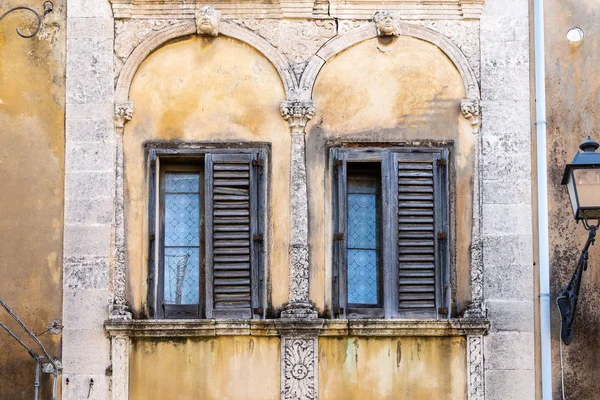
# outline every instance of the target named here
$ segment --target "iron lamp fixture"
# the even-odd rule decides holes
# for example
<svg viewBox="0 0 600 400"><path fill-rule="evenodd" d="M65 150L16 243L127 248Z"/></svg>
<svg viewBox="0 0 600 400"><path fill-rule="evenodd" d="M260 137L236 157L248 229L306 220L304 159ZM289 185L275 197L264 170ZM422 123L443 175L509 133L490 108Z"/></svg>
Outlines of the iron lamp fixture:
<svg viewBox="0 0 600 400"><path fill-rule="evenodd" d="M576 268L568 285L563 286L556 300L561 316L561 338L566 345L570 344L574 336L573 326L583 271L587 270L589 248L594 244L600 217L600 153L595 153L600 145L589 137L578 147L583 151L576 154L571 164L566 166L562 182L567 187L574 217L577 222L582 221L584 227L588 232L588 238L583 249ZM592 223L589 221L597 221Z"/></svg>

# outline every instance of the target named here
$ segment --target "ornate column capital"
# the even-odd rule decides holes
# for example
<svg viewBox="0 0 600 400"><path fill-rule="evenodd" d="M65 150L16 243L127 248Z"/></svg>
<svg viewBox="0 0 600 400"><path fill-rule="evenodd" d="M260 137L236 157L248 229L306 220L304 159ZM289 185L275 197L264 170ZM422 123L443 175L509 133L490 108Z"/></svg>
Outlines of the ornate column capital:
<svg viewBox="0 0 600 400"><path fill-rule="evenodd" d="M219 27L221 19L221 15L219 11L215 10L213 7L207 5L200 8L195 14L197 33L199 35L218 36L219 32Z"/></svg>
<svg viewBox="0 0 600 400"><path fill-rule="evenodd" d="M117 129L120 133L123 133L125 123L126 123L132 119L134 110L133 102L129 101L128 102L120 103L115 104L115 125Z"/></svg>
<svg viewBox="0 0 600 400"><path fill-rule="evenodd" d="M463 117L469 120L473 128L473 134L480 134L481 122L481 107L479 99L463 99L460 104L461 110Z"/></svg>
<svg viewBox="0 0 600 400"><path fill-rule="evenodd" d="M310 100L306 101L294 100L284 100L280 106L280 111L282 116L289 124L292 135L297 134L304 134L304 130L308 122L314 115L316 106L315 102Z"/></svg>

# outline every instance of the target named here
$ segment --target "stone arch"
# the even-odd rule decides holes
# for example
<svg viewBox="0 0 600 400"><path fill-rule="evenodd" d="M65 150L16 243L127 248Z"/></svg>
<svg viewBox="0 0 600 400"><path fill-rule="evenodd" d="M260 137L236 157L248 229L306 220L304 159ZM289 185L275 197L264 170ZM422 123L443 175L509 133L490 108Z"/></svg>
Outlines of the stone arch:
<svg viewBox="0 0 600 400"><path fill-rule="evenodd" d="M458 71L463 82L466 98L461 103L460 107L462 117L471 123L473 135L476 135L473 151L472 218L469 273L470 283L470 303L462 316L480 318L485 316L483 269L482 217L483 213L482 198L483 167L482 162L482 136L480 135L481 117L480 101L481 95L478 80L464 53L452 42L442 34L421 26L400 22L399 27L399 35L422 40L434 45L445 54ZM323 66L336 55L357 44L378 36L375 22L342 34L327 42L309 61L300 79L297 93L301 100L312 100L315 83Z"/></svg>
<svg viewBox="0 0 600 400"><path fill-rule="evenodd" d="M128 58L121 71L116 84L115 101L116 105L128 102L130 88L137 70L146 58L158 48L171 40L184 36L196 34L196 25L194 20L189 20L171 25L151 35L138 45ZM231 22L221 21L219 28L219 34L239 40L253 47L263 55L274 65L281 79L287 97L291 97L297 86L297 81L293 72L284 56L265 40L254 33Z"/></svg>
<svg viewBox="0 0 600 400"><path fill-rule="evenodd" d="M304 97L312 98L312 92L318 75L323 65L337 54L354 45L369 39L377 37L377 30L374 22L364 26L345 33L327 42L310 60L299 82L300 91ZM480 95L479 85L476 76L467 59L460 49L446 37L430 29L417 25L400 23L400 35L411 37L429 42L439 48L451 61L457 69L462 77L467 99L480 100Z"/></svg>

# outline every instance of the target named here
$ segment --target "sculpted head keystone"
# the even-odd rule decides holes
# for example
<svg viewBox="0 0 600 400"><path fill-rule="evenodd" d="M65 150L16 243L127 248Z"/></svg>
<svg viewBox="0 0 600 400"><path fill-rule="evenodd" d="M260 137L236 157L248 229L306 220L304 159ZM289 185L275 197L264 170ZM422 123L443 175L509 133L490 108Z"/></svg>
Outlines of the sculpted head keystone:
<svg viewBox="0 0 600 400"><path fill-rule="evenodd" d="M200 35L205 35L218 36L219 30L219 26L221 18L221 14L211 6L204 6L196 12L195 16L196 20L197 34Z"/></svg>
<svg viewBox="0 0 600 400"><path fill-rule="evenodd" d="M378 36L399 36L400 32L399 24L400 22L400 17L398 13L394 11L385 10L383 11L379 11L375 13L373 18L377 28L377 32Z"/></svg>

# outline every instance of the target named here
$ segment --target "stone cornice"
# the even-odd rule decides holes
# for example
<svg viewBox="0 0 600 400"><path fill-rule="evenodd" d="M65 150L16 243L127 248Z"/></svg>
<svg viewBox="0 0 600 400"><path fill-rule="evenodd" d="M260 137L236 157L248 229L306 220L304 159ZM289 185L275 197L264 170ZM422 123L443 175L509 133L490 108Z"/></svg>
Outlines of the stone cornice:
<svg viewBox="0 0 600 400"><path fill-rule="evenodd" d="M221 12L224 18L320 18L361 19L368 20L372 19L374 12L380 10L391 10L399 12L401 19L412 20L447 20L480 19L485 0L381 0L375 1L353 0L329 0L329 14L326 7L318 7L319 3L312 0L281 0L274 2L263 0L239 0L235 2L225 2L221 0L212 0L199 3L195 0L111 0L114 15L115 19L130 18L176 19L194 18L195 13L204 5L209 5Z"/></svg>
<svg viewBox="0 0 600 400"><path fill-rule="evenodd" d="M432 337L483 335L488 333L490 322L486 319L415 320L330 320L320 319L314 320L273 319L269 320L147 320L117 321L109 320L105 322L105 330L112 336L147 337L199 337L237 335L252 336L270 336L316 334L320 336L363 336L396 337L404 336L419 337L427 336Z"/></svg>

